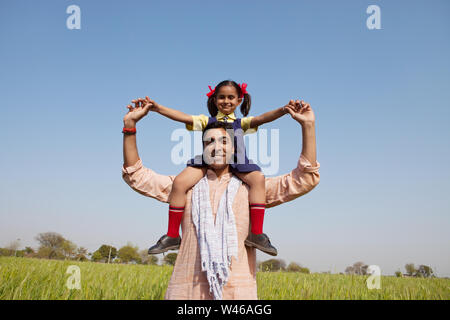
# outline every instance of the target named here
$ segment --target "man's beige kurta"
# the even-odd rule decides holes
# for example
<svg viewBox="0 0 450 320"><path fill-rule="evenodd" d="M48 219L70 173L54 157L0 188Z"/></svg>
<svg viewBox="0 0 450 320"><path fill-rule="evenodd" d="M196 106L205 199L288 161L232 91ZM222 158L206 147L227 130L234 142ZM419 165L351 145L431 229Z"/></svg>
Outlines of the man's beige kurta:
<svg viewBox="0 0 450 320"><path fill-rule="evenodd" d="M197 236L191 213L192 188L187 194L187 200L181 224L182 232L182 241L170 281L164 299L213 299L205 273L201 271L201 260ZM238 190L233 203L238 240L238 261L233 256L228 283L223 288L223 300L240 299L257 299L256 268L256 249L244 246L244 242L250 230L248 191L248 185L242 184ZM296 167L290 173L275 177L266 178L266 208L272 207L292 200L312 190L319 182L320 177L318 172L320 165L317 161L317 167L312 167L310 162L301 154ZM175 176L160 175L152 170L143 166L140 158L134 165L126 168L122 167L122 176L126 183L134 190L144 195L167 203ZM215 218L221 197L227 186L232 174L228 173L218 179L213 169L208 169L207 174L210 190L210 197L213 214Z"/></svg>

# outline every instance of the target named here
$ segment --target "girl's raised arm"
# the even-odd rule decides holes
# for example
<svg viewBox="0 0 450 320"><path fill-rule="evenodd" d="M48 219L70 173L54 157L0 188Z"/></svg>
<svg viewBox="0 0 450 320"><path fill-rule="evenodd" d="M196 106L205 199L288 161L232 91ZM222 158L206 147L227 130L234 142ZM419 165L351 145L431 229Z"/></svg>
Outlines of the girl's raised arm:
<svg viewBox="0 0 450 320"><path fill-rule="evenodd" d="M250 128L254 128L259 126L265 123L271 122L279 118L288 113L287 109L286 109L289 104L294 105L294 100L290 100L290 101L287 105L265 113L261 115L253 117L250 124Z"/></svg>
<svg viewBox="0 0 450 320"><path fill-rule="evenodd" d="M265 123L271 122L281 117L287 113L284 108L285 107L281 107L258 116L253 117L250 123L250 128L254 128L259 126Z"/></svg>
<svg viewBox="0 0 450 320"><path fill-rule="evenodd" d="M166 117L176 121L191 125L193 124L193 120L192 115L189 115L183 112L170 108L169 108L157 103L153 100L146 96L146 98L144 101L145 105L150 105L150 110L158 113Z"/></svg>

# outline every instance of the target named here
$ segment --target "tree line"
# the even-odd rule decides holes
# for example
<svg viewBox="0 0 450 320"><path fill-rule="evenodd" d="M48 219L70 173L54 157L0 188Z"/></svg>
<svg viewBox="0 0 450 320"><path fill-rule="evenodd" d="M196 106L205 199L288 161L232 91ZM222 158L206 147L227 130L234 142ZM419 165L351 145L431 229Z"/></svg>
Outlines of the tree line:
<svg viewBox="0 0 450 320"><path fill-rule="evenodd" d="M416 268L413 263L407 263L405 266L406 273L404 274L399 270L395 272L395 277L420 277L427 278L436 277L431 267L426 265L420 265ZM367 275L368 273L367 271L369 266L360 260L359 262L355 262L352 266L348 266L345 270L345 273L351 275Z"/></svg>
<svg viewBox="0 0 450 320"><path fill-rule="evenodd" d="M148 255L147 250L139 250L138 247L128 243L118 249L113 246L105 244L101 245L95 252L89 253L87 249L83 247L79 247L71 241L65 238L61 234L54 232L39 233L35 238L39 245L37 249L29 247L19 250L20 244L18 240L12 242L4 248L0 248L0 256L9 256L63 260L86 261L110 263L145 264L154 265L158 264L158 258L152 255ZM176 257L176 253L170 253L165 255L162 262L169 265L174 265Z"/></svg>
<svg viewBox="0 0 450 320"><path fill-rule="evenodd" d="M11 242L6 248L0 248L0 256L10 256L65 260L86 261L109 263L143 264L154 265L158 265L158 257L152 255L148 255L147 250L139 250L138 247L128 243L118 249L113 246L106 244L102 244L97 250L90 254L86 248L78 246L58 233L54 232L47 232L45 233L39 233L35 238L39 244L37 250L29 247L19 250L20 244L18 240ZM262 262L257 262L257 267L258 271L271 272L281 271L292 272L297 272L309 274L310 270L298 263L292 261L287 267L284 260L280 259L270 259ZM405 266L406 273L404 274L399 270L394 274L398 277L425 277L423 278L436 277L432 268L426 265L420 265L417 267L412 263L407 263ZM345 269L345 273L349 275L367 275L368 265L361 261L358 261ZM162 264L174 265L177 257L177 253L169 253L163 256Z"/></svg>

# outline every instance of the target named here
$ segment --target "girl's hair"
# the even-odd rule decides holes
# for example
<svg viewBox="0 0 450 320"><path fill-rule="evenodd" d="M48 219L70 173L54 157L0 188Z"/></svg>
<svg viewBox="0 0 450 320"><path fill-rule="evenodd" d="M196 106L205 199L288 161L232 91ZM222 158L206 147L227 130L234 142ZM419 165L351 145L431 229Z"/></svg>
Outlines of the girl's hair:
<svg viewBox="0 0 450 320"><path fill-rule="evenodd" d="M218 114L218 109L214 101L214 100L217 95L217 93L221 87L226 86L233 86L237 90L238 96L239 98L241 95L242 91L239 85L235 81L231 80L225 80L221 82L215 87L214 95L213 93L208 99L207 104L207 105L209 112L212 117L214 117ZM245 92L243 99L243 101L240 108L241 112L246 117L249 113L251 105L251 98L249 94Z"/></svg>

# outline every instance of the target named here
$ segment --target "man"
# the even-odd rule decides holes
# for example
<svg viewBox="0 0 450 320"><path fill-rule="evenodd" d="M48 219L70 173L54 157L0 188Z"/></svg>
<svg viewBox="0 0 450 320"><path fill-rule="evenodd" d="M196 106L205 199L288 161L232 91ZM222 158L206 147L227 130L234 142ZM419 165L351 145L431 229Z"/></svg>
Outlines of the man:
<svg viewBox="0 0 450 320"><path fill-rule="evenodd" d="M302 101L291 101L287 110L290 114L302 127L303 142L301 155L296 168L289 173L275 177L266 178L266 207L269 208L294 199L312 190L319 182L320 177L318 172L320 165L316 160L315 125L315 119L314 114L309 104ZM187 194L186 206L181 225L183 238L171 278L164 299L213 299L205 273L201 271L201 259L197 236L191 214L192 188ZM257 299L256 272L256 255L255 248L245 246L244 242L250 229L248 195L248 186L242 183L237 192L233 203L238 241L238 260L233 258L230 270L230 275L227 283L223 288L223 299ZM137 192L163 202L167 202L175 176L169 176L161 175L148 168L144 167L138 153L135 134L125 134L123 142L124 162L122 169L122 176L126 183ZM211 159L207 173L212 211L216 215L221 197L231 179L232 173L226 159L230 152L225 142L227 135L225 128L218 128L208 129L208 140L215 144L209 148L205 145ZM149 108L137 102L135 108L131 107L124 119L124 126L129 131L134 131L137 122L149 112Z"/></svg>

